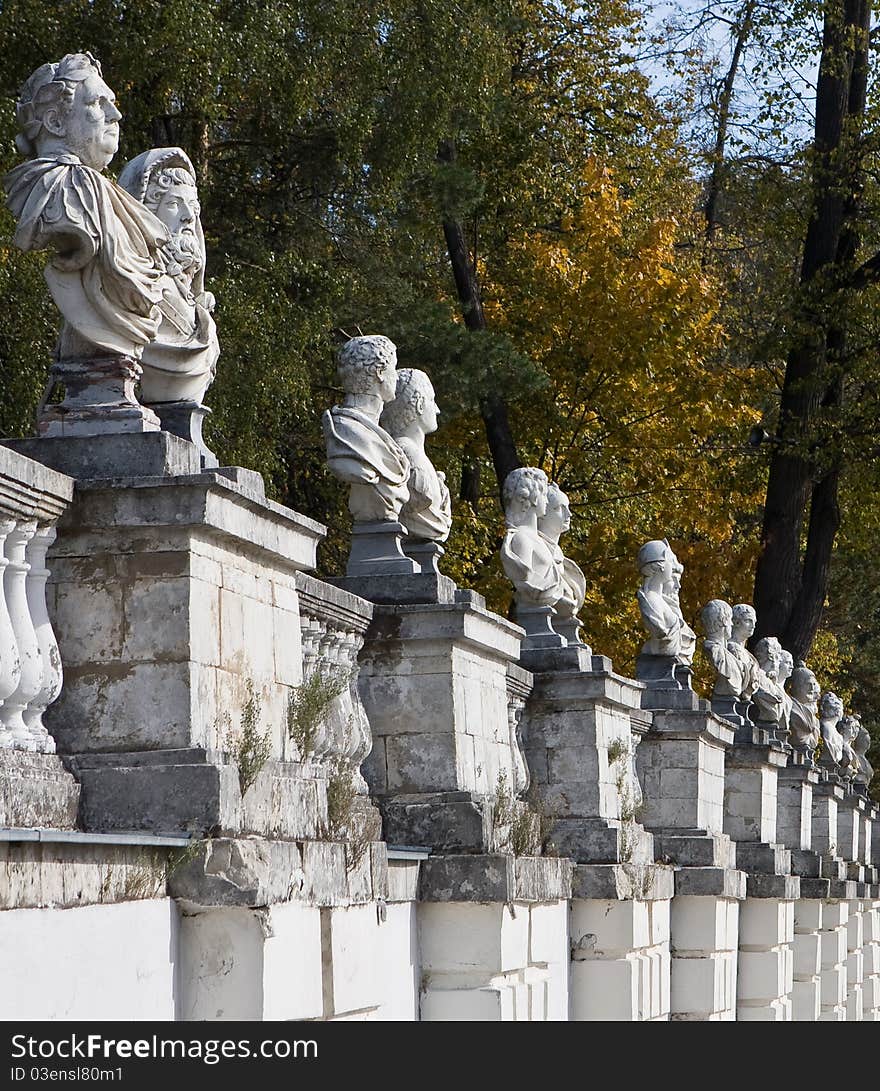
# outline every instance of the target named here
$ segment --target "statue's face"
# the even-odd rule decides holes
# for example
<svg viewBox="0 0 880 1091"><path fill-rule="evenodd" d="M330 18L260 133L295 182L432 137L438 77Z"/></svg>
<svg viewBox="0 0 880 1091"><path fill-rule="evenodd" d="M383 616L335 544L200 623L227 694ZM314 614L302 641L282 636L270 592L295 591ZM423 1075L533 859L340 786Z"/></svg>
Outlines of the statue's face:
<svg viewBox="0 0 880 1091"><path fill-rule="evenodd" d="M548 498L546 512L543 518L543 531L550 536L557 536L565 532L570 528L571 516L568 498L557 490L554 494L553 503Z"/></svg>
<svg viewBox="0 0 880 1091"><path fill-rule="evenodd" d="M377 392L384 403L394 400L396 394L397 376L396 361L384 365L378 376L379 388Z"/></svg>
<svg viewBox="0 0 880 1091"><path fill-rule="evenodd" d="M779 677L781 681L787 680L790 676L794 668L794 663L793 658L790 653L783 649L780 654L779 659Z"/></svg>
<svg viewBox="0 0 880 1091"><path fill-rule="evenodd" d="M196 226L200 213L200 207L196 186L175 183L164 192L155 211L156 215L168 228L173 237L184 236L196 237Z"/></svg>
<svg viewBox="0 0 880 1091"><path fill-rule="evenodd" d="M821 711L826 718L838 720L843 716L844 709L842 700L834 694L827 694L822 702Z"/></svg>
<svg viewBox="0 0 880 1091"><path fill-rule="evenodd" d="M438 423L439 409L437 405L434 390L430 386L425 392L425 404L421 416L421 421L424 432L428 434L435 432L438 427Z"/></svg>
<svg viewBox="0 0 880 1091"><path fill-rule="evenodd" d="M73 103L63 119L57 119L62 131L54 132L51 124L46 124L47 129L55 135L64 136L67 147L86 165L98 170L104 169L110 162L118 149L119 139L119 121L122 115L115 105L115 96L96 70L92 71L86 79L77 83Z"/></svg>
<svg viewBox="0 0 880 1091"><path fill-rule="evenodd" d="M734 624L738 633L743 635L747 639L754 633L756 625L756 618L753 611L738 611Z"/></svg>
<svg viewBox="0 0 880 1091"><path fill-rule="evenodd" d="M813 672L806 672L806 676L798 676L796 683L792 687L793 695L801 702L807 704L813 704L818 700L821 690Z"/></svg>

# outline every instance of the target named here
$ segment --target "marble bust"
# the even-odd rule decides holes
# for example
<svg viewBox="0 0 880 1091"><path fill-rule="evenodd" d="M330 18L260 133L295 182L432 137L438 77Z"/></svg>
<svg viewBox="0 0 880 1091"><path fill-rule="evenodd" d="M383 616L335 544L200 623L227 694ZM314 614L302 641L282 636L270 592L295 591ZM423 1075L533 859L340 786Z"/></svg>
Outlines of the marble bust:
<svg viewBox="0 0 880 1091"><path fill-rule="evenodd" d="M397 371L395 398L386 404L380 422L402 449L410 464L408 483L409 497L400 510L400 520L412 538L425 541L444 542L449 536L452 521L450 496L443 473L437 471L425 451L425 437L437 430L439 410L436 403L434 390L429 378L423 371L405 368Z"/></svg>
<svg viewBox="0 0 880 1091"><path fill-rule="evenodd" d="M792 744L799 750L813 751L817 746L820 736L818 712L818 702L820 689L814 673L800 660L797 666L792 672L789 681L789 691L791 698L790 723Z"/></svg>
<svg viewBox="0 0 880 1091"><path fill-rule="evenodd" d="M860 725L858 718L848 714L839 721L838 729L842 742L842 754L839 764L844 775L855 778L859 771L860 767L859 761L854 748L854 744L857 738Z"/></svg>
<svg viewBox="0 0 880 1091"><path fill-rule="evenodd" d="M874 770L867 757L867 752L870 746L871 741L869 732L862 724L859 716L853 716L857 728L854 740L851 744L854 753L857 770L854 776L855 784L867 787L873 778Z"/></svg>
<svg viewBox="0 0 880 1091"><path fill-rule="evenodd" d="M768 721L775 719L780 735L785 737L789 732L789 719L792 700L784 688L784 681L789 677L793 664L792 656L783 649L777 637L764 637L755 645L755 657L763 676L761 686L754 696L762 718ZM768 695L771 700L763 700L764 694Z"/></svg>
<svg viewBox="0 0 880 1091"><path fill-rule="evenodd" d="M677 559L666 539L649 541L639 551L637 562L643 582L636 594L643 624L649 637L642 649L642 655L673 657L679 663L690 664L693 659L696 636L684 620L678 600L677 588L680 584L681 565L676 573Z"/></svg>
<svg viewBox="0 0 880 1091"><path fill-rule="evenodd" d="M119 185L147 207L167 228L169 238L160 253L165 273L162 298L159 303L161 322L157 336L144 348L141 358L143 373L140 382L140 399L147 403L190 401L201 404L214 377L219 350L216 328L211 313L214 307L214 297L205 291L205 242L202 228L195 170L188 156L180 148L158 148L143 153L126 164L119 177Z"/></svg>
<svg viewBox="0 0 880 1091"><path fill-rule="evenodd" d="M743 680L742 698L750 701L761 683L759 663L746 646L746 641L753 635L756 624L756 612L750 604L740 603L732 607L732 629L730 643L730 650L738 659L742 668Z"/></svg>
<svg viewBox="0 0 880 1091"><path fill-rule="evenodd" d="M722 600L712 600L701 610L701 621L705 636L703 647L704 653L716 672L716 678L712 698L740 699L743 691L744 680L742 663L738 655L731 650L732 612L730 605Z"/></svg>
<svg viewBox="0 0 880 1091"><path fill-rule="evenodd" d="M89 53L77 53L38 68L23 85L16 109L20 130L16 147L30 159L9 172L3 180L8 206L17 222L14 241L21 250L52 250L44 275L64 323L57 351L58 360L118 356L137 360L159 330L164 271L160 255L168 230L152 212L102 173L118 150L120 114L113 93L103 80L100 65Z"/></svg>
<svg viewBox="0 0 880 1091"><path fill-rule="evenodd" d="M839 723L843 719L844 711L843 701L834 692L823 692L818 705L820 732L823 744L823 751L820 760L823 765L839 766L844 760L843 738L838 728Z"/></svg>
<svg viewBox="0 0 880 1091"><path fill-rule="evenodd" d="M351 337L338 353L338 374L344 393L343 403L325 412L322 421L329 466L334 475L350 485L349 509L356 523L377 522L397 522L403 506L409 498L410 463L402 447L379 423L384 406L395 398L397 385L396 347L388 338L379 335Z"/></svg>
<svg viewBox="0 0 880 1091"><path fill-rule="evenodd" d="M586 595L586 578L578 565L564 554L559 544L560 536L569 530L571 522L570 506L568 497L555 482L549 482L546 512L536 520L539 535L547 542L556 563L561 568L562 582L562 597L555 603L556 616L553 627L571 643L579 643L580 620L578 616Z"/></svg>
<svg viewBox="0 0 880 1091"><path fill-rule="evenodd" d="M548 541L538 532L538 520L546 515L549 484L546 474L542 470L532 467L520 467L508 473L503 486L503 498L507 528L501 549L501 557L504 571L515 587L518 606L538 606L553 607L564 594L562 567Z"/></svg>

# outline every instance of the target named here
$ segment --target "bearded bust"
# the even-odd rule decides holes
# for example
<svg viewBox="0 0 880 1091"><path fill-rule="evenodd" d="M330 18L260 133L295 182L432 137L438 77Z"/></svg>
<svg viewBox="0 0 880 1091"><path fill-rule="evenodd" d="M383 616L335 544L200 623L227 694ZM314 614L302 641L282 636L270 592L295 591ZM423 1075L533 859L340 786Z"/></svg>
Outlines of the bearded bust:
<svg viewBox="0 0 880 1091"><path fill-rule="evenodd" d="M125 166L119 177L120 186L141 202L164 224L168 234L161 251L164 274L160 306L161 322L157 336L144 350L142 356L141 400L148 404L188 401L201 405L208 387L214 378L219 349L215 324L211 314L214 307L214 297L205 291L205 248L195 170L188 156L180 148L159 148L142 153Z"/></svg>

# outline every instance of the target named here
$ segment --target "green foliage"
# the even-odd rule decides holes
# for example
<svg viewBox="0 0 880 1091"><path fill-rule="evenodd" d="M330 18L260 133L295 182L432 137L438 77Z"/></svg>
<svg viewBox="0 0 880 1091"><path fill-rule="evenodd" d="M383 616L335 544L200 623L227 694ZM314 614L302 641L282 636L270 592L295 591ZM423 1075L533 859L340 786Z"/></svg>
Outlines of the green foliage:
<svg viewBox="0 0 880 1091"><path fill-rule="evenodd" d="M242 707L238 731L232 729L229 714L225 713L218 725L218 732L231 759L238 769L240 791L243 798L271 756L272 750L271 729L260 730L261 705L252 682L247 680L247 697Z"/></svg>
<svg viewBox="0 0 880 1091"><path fill-rule="evenodd" d="M296 746L300 756L304 760L313 752L319 731L332 703L349 685L350 673L340 670L326 672L318 668L300 685L291 689L287 712L287 727L289 736Z"/></svg>

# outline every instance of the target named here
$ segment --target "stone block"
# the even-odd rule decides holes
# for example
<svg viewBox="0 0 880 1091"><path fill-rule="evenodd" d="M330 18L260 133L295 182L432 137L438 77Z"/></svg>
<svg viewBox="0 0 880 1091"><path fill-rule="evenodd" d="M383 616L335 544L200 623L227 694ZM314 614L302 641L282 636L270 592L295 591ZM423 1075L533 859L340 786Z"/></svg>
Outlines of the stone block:
<svg viewBox="0 0 880 1091"><path fill-rule="evenodd" d="M819 974L821 967L821 939L817 933L796 933L793 940L794 971L795 977L800 978L812 977Z"/></svg>
<svg viewBox="0 0 880 1091"><path fill-rule="evenodd" d="M571 969L571 1018L576 1021L637 1021L640 1017L639 999L640 991L640 964L634 957L610 960L598 959L573 963Z"/></svg>
<svg viewBox="0 0 880 1091"><path fill-rule="evenodd" d="M569 906L567 900L531 906L529 924L529 963L534 964L567 963L569 956Z"/></svg>
<svg viewBox="0 0 880 1091"><path fill-rule="evenodd" d="M490 975L521 969L529 964L529 911L525 905L458 903L433 903L420 903L418 911L422 971L431 974L478 973Z"/></svg>
<svg viewBox="0 0 880 1091"><path fill-rule="evenodd" d="M381 971L382 929L375 905L360 905L348 907L327 907L320 910L323 947L323 980L324 1012L335 1016L365 1008L379 1006L384 999L384 975Z"/></svg>
<svg viewBox="0 0 880 1091"><path fill-rule="evenodd" d="M26 827L68 829L75 827L81 788L56 755L0 749L0 827Z"/></svg>
<svg viewBox="0 0 880 1091"><path fill-rule="evenodd" d="M705 1019L730 1013L727 1017L732 1019L735 997L735 956L727 951L694 958L673 958L672 963L670 1004L673 1015L687 1015Z"/></svg>
<svg viewBox="0 0 880 1091"><path fill-rule="evenodd" d="M802 981L797 980L793 981L792 998L792 1020L797 1021L818 1021L821 1009L820 990L818 979L814 980Z"/></svg>
<svg viewBox="0 0 880 1091"><path fill-rule="evenodd" d="M468 793L438 793L433 795L397 796L382 801L381 806L384 822L385 839L391 844L430 847L436 852L446 853L463 852L489 852L493 843L493 809L490 802L484 798Z"/></svg>
<svg viewBox="0 0 880 1091"><path fill-rule="evenodd" d="M583 900L573 900L571 907L571 930L573 951L585 953L589 957L603 958L615 954L624 953L651 945L648 903L639 901ZM579 960L579 953L574 954L575 961Z"/></svg>
<svg viewBox="0 0 880 1091"><path fill-rule="evenodd" d="M724 898L743 899L746 895L747 878L745 872L725 868L701 867L678 868L675 873L675 896L680 897L690 897L713 896Z"/></svg>
<svg viewBox="0 0 880 1091"><path fill-rule="evenodd" d="M790 994L792 987L788 950L778 947L769 950L759 951L740 950L738 958L737 979L737 999L745 1002L763 1000L770 1002Z"/></svg>
<svg viewBox="0 0 880 1091"><path fill-rule="evenodd" d="M421 1021L484 1021L497 1022L504 1021L505 1008L504 1003L504 990L492 987L434 988L429 986L422 995L420 1009Z"/></svg>
<svg viewBox="0 0 880 1091"><path fill-rule="evenodd" d="M627 864L607 864L575 865L572 874L572 896L576 898L625 899L637 898L650 901L657 899L663 900L672 897L674 886L674 873L672 868L662 865Z"/></svg>
<svg viewBox="0 0 880 1091"><path fill-rule="evenodd" d="M794 930L793 902L780 899L754 899L748 896L740 908L739 933L739 949L751 947L767 947L792 941Z"/></svg>
<svg viewBox="0 0 880 1091"><path fill-rule="evenodd" d="M174 867L169 876L169 894L193 906L254 908L288 901L302 890L304 881L303 862L299 847L292 842L255 839L237 840L218 838L198 842L195 854Z"/></svg>
<svg viewBox="0 0 880 1091"><path fill-rule="evenodd" d="M2 441L3 445L81 482L102 479L175 476L199 474L201 467L199 451L195 445L166 431L136 433L103 434L98 441L94 436L43 437Z"/></svg>

